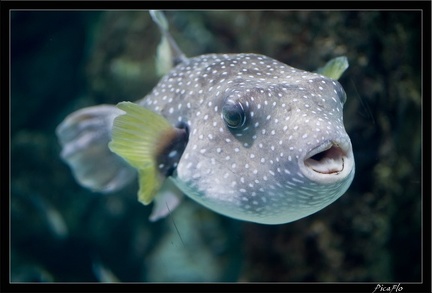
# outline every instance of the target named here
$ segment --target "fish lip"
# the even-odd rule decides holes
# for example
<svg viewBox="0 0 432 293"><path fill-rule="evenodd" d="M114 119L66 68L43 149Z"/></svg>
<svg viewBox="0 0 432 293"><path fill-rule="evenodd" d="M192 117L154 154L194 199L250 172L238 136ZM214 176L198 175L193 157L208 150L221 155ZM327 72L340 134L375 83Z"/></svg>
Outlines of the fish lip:
<svg viewBox="0 0 432 293"><path fill-rule="evenodd" d="M349 138L340 138L328 140L316 146L306 153L303 160L299 160L299 165L300 169L305 176L313 181L326 184L327 183L334 183L345 179L354 171L354 160L351 143ZM322 153L321 156L314 158L313 157Z"/></svg>

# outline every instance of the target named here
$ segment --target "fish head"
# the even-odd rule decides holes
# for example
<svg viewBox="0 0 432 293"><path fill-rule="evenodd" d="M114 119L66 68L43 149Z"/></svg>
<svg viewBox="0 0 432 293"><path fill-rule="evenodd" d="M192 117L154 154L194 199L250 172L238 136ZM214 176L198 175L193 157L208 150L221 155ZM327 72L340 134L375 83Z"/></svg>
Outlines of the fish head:
<svg viewBox="0 0 432 293"><path fill-rule="evenodd" d="M206 99L198 103L189 122L189 141L177 167L174 179L184 193L205 206L227 216L243 220L267 224L279 224L294 221L316 212L333 202L347 190L354 177L354 160L351 143L343 124L343 105L347 97L339 82L318 74L296 69L265 56L245 54L220 62L213 63L208 71L223 72L218 75L211 76L211 85L202 82ZM229 70L229 63L238 65ZM223 65L226 70L220 70Z"/></svg>

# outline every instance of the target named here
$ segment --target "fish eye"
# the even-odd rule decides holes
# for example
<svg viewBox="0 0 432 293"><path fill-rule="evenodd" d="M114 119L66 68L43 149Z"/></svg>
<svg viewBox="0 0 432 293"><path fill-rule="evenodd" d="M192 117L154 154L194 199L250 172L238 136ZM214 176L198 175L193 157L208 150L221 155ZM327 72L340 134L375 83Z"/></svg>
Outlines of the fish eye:
<svg viewBox="0 0 432 293"><path fill-rule="evenodd" d="M237 129L240 128L245 125L246 121L246 116L245 111L243 105L239 102L228 100L225 104L222 109L222 115L224 120L226 124L229 128Z"/></svg>

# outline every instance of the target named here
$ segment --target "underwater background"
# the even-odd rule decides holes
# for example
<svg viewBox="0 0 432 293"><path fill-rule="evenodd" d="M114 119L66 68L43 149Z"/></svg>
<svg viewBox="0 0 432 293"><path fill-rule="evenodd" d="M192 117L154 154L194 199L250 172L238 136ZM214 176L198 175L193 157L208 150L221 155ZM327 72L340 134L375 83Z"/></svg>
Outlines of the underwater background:
<svg viewBox="0 0 432 293"><path fill-rule="evenodd" d="M346 194L326 208L306 218L283 225L264 225L238 221L217 214L186 198L181 206L168 217L154 223L147 221L152 207L137 202L137 182L118 193L106 195L93 193L77 184L69 168L59 157L60 147L55 135L55 128L68 114L80 108L103 103L114 104L124 100L136 101L146 95L158 81L155 66L156 50L161 34L146 11L12 11L11 16L11 162L10 202L11 222L11 282L349 282L421 282L421 226L422 216L421 179L422 107L421 90L421 11L166 11L172 34L187 57L208 53L257 53L266 55L297 68L313 71L334 57L347 55L350 66L340 79L348 97L344 110L344 123L352 141L356 165L356 176Z"/></svg>

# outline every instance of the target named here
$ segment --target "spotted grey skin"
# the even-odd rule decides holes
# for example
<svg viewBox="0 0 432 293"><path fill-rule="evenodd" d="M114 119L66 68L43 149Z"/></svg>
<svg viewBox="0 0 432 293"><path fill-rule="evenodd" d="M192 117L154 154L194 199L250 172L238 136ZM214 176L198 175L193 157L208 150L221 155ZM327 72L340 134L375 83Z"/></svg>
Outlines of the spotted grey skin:
<svg viewBox="0 0 432 293"><path fill-rule="evenodd" d="M272 224L291 222L320 210L337 199L347 190L354 176L354 161L350 140L343 126L343 105L346 98L344 90L338 82L318 74L296 69L265 56L253 54L231 54L219 55L211 54L188 59L162 78L158 85L139 104L162 115L173 125L187 125L189 133L188 143L173 175L174 181L185 194L202 204L220 213L234 218L261 223ZM241 123L230 125L230 118Z"/></svg>

